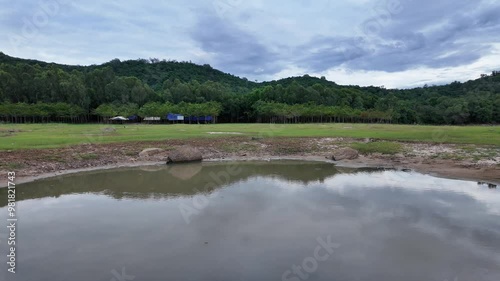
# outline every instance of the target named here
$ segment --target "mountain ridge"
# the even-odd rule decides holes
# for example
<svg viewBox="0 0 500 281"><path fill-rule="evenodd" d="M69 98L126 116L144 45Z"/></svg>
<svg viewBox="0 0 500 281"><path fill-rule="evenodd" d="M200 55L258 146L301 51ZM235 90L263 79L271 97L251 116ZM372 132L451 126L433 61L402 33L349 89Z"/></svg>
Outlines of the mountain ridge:
<svg viewBox="0 0 500 281"><path fill-rule="evenodd" d="M173 72L172 77L179 79L184 82L188 82L192 80L198 80L198 82L212 81L233 84L250 88L254 88L259 86L274 85L280 84L284 86L298 80L309 79L310 81L304 83L309 87L316 83L322 84L326 86L349 87L356 87L364 89L369 88L373 88L386 89L382 86L377 86L373 85L367 86L353 85L355 84L342 85L338 84L334 81L328 80L324 77L317 77L306 74L302 76L293 76L273 80L257 82L251 81L247 78L238 76L212 67L208 64L198 64L186 61L166 60L162 60L154 58L146 59L135 59L121 60L116 58L112 60L100 64L84 65L74 65L62 64L54 62L46 62L41 60L21 58L10 56L0 51L0 63L25 63L31 65L39 65L42 67L48 67L53 66L61 68L67 71L78 70L92 70L108 66L112 68L118 76L130 76L141 77L140 71L134 71L137 73L122 71L128 67L130 68L145 67L146 71L142 80L153 88L155 84L155 77L159 80L171 78L169 76L161 75L159 73ZM176 73L183 67L187 67L191 69L195 69L195 75L186 75L186 73ZM391 88L391 90L409 90L421 88L426 86L421 87L401 88ZM442 84L432 84L430 87L446 86L458 81ZM472 79L465 82L458 83L465 83L477 80L482 78ZM205 75L206 79L195 79ZM156 69L160 71L151 71L151 69Z"/></svg>

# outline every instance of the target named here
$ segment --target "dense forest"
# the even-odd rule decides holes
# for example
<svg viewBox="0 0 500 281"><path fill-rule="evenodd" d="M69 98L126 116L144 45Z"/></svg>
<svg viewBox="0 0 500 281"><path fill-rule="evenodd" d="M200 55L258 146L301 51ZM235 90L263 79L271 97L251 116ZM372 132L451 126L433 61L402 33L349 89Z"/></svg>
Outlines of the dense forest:
<svg viewBox="0 0 500 281"><path fill-rule="evenodd" d="M167 61L158 59L121 61L116 59L102 65L72 66L14 58L0 52L0 119L5 122L97 122L118 115L129 116L136 115L141 117L158 116L165 117L169 112L192 116L211 115L221 122L279 122L286 123L319 122L376 122L410 124L500 124L500 72L495 71L490 74L483 74L480 78L463 83L457 82L441 86L425 86L420 88L400 90L375 87L342 86L323 78L305 76L260 83L221 72L208 65L198 65L188 62Z"/></svg>

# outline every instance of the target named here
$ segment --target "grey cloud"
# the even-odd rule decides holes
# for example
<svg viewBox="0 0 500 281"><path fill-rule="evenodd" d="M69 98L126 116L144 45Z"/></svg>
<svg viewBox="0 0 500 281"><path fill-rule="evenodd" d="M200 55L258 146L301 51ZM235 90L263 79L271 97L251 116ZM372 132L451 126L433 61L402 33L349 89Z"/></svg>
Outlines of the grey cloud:
<svg viewBox="0 0 500 281"><path fill-rule="evenodd" d="M333 36L328 40L316 38L301 48L304 54L297 63L304 66L310 71L318 72L343 64L351 69L372 70L378 70L392 72L402 71L422 66L433 68L450 67L469 64L490 53L492 49L491 35L500 33L500 21L498 16L499 6L483 5L479 2L461 1L450 2L445 1L408 1L403 1L403 10L401 14L393 15L391 19L380 23L376 34L362 34L362 40L356 40L356 37L339 39Z"/></svg>
<svg viewBox="0 0 500 281"><path fill-rule="evenodd" d="M192 39L196 41L205 52L211 53L214 57L214 62L215 66L229 72L246 75L260 75L273 74L281 70L279 63L280 57L277 53L272 51L265 45L259 42L257 37L239 28L235 25L220 18L215 16L203 16L196 25L192 33Z"/></svg>
<svg viewBox="0 0 500 281"><path fill-rule="evenodd" d="M367 46L363 46L362 40L358 38L336 37L319 37L321 38L316 38L307 44L302 45L295 49L295 55L298 57L302 57L297 63L299 66L308 68L315 72L319 72L327 70L333 67L339 66L344 63L369 55L370 51Z"/></svg>
<svg viewBox="0 0 500 281"><path fill-rule="evenodd" d="M350 1L335 4L331 0L291 2L282 0L269 2L257 1L242 2L221 0L232 8L224 17L218 17L212 1L193 0L189 2L183 1L156 2L146 5L133 0L87 1L68 1L40 32L39 38L27 40L16 52L9 45L9 36L19 34L23 27L23 18L32 16L39 8L39 3L52 0L33 1L25 0L14 1L0 0L5 8L0 14L0 51L20 57L42 59L49 58L53 61L67 63L99 63L116 57L124 59L152 56L171 59L192 60L197 63L208 63L226 72L261 80L270 78L283 71L288 74L296 71L323 73L333 68L341 67L353 72L377 70L391 72L410 70L420 67L439 68L466 66L491 53L500 33L500 2L491 0L472 1L468 0L400 0L402 10L386 16L391 3L398 0ZM368 22L375 25L372 33L362 26ZM209 58L197 55L199 48L209 54Z"/></svg>

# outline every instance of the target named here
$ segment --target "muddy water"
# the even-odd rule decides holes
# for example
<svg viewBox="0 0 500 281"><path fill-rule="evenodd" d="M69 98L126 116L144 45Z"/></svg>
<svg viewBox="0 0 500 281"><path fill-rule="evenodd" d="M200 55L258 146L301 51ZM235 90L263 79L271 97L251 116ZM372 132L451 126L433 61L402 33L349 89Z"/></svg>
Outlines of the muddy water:
<svg viewBox="0 0 500 281"><path fill-rule="evenodd" d="M163 167L129 168L64 176L18 186L17 271L15 275L7 272L7 234L4 226L0 230L1 264L0 280L51 280L56 281L121 280L346 280L423 281L500 280L500 191L472 182L441 179L419 174L390 171L343 169L324 163L278 161L245 163L210 163ZM1 190L0 220L7 226L6 190Z"/></svg>

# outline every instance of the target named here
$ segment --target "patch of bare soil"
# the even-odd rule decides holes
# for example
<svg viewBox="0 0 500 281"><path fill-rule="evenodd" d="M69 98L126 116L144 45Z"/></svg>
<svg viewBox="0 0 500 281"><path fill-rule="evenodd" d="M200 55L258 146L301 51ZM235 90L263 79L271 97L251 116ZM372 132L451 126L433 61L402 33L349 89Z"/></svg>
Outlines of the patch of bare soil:
<svg viewBox="0 0 500 281"><path fill-rule="evenodd" d="M89 169L127 165L139 165L145 163L166 163L167 156L174 148L184 145L189 145L199 148L203 155L204 159L235 160L256 160L281 158L311 160L325 160L336 149L347 146L355 142L367 142L367 140L360 140L344 138L254 138L239 136L225 137L220 138L158 141L154 142L136 142L105 144L87 144L55 149L41 149L6 151L0 151L0 177L6 178L6 173L14 170L19 178L31 178L74 170ZM443 144L411 143L401 143L404 148L401 153L394 155L373 154L363 155L359 159L337 162L337 165L364 167L384 167L400 169L409 169L446 177L491 181L495 183L500 183L500 147L484 147ZM159 148L158 153L140 157L140 152L148 148Z"/></svg>

